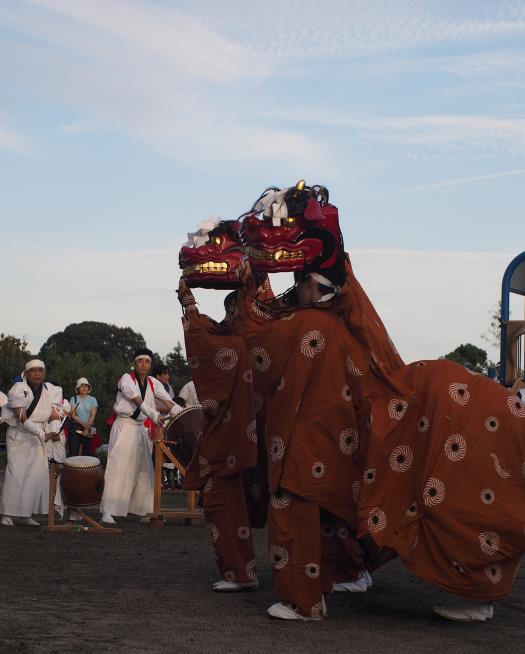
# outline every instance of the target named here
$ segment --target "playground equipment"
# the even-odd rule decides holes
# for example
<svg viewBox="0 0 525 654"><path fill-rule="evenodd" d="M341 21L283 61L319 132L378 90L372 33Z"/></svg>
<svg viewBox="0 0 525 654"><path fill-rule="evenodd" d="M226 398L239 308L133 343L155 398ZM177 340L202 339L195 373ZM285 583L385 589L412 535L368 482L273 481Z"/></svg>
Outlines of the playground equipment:
<svg viewBox="0 0 525 654"><path fill-rule="evenodd" d="M511 261L504 274L502 282L501 311L500 365L499 376L499 381L506 386L512 386L518 374L522 374L525 366L525 347L523 342L525 333L525 320L510 320L510 298L512 293L525 297L525 252L522 252Z"/></svg>

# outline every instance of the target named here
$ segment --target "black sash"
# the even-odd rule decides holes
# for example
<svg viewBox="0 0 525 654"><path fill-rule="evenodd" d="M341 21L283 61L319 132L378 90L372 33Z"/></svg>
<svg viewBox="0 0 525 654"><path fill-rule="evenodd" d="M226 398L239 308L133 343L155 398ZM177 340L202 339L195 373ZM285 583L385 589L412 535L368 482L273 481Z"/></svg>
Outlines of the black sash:
<svg viewBox="0 0 525 654"><path fill-rule="evenodd" d="M26 410L26 415L28 419L31 416L35 409L41 397L42 389L44 386L44 382L35 389L31 386L32 391L34 396L32 401Z"/></svg>
<svg viewBox="0 0 525 654"><path fill-rule="evenodd" d="M143 384L142 384L139 376L136 376L135 380L138 384L142 400L144 400L146 393L148 381L148 377L146 376ZM131 417L136 420L141 412L140 407L137 407Z"/></svg>

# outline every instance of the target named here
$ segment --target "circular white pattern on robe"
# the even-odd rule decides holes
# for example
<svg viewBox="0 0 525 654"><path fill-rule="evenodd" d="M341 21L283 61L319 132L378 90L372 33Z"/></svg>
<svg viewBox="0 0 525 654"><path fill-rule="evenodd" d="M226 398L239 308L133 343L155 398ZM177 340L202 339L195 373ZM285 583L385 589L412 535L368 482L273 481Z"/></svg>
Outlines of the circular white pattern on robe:
<svg viewBox="0 0 525 654"><path fill-rule="evenodd" d="M418 423L417 428L419 432L426 432L429 428L430 422L428 418L429 417L423 416L419 419Z"/></svg>
<svg viewBox="0 0 525 654"><path fill-rule="evenodd" d="M236 464L236 457L233 455L229 455L226 460L227 467L234 468Z"/></svg>
<svg viewBox="0 0 525 654"><path fill-rule="evenodd" d="M250 350L250 355L254 361L255 366L259 372L265 373L270 367L271 365L271 360L267 352L264 348L260 347L255 347Z"/></svg>
<svg viewBox="0 0 525 654"><path fill-rule="evenodd" d="M242 525L244 526L240 526L237 530L237 537L240 539L245 540L250 538L251 532L249 527Z"/></svg>
<svg viewBox="0 0 525 654"><path fill-rule="evenodd" d="M519 399L515 396L509 396L507 399L507 404L510 411L515 417L525 418L525 406L522 405Z"/></svg>
<svg viewBox="0 0 525 654"><path fill-rule="evenodd" d="M231 571L226 571L223 576L224 576L224 579L229 582L234 582L235 580L235 575L234 571L229 570Z"/></svg>
<svg viewBox="0 0 525 654"><path fill-rule="evenodd" d="M466 456L467 448L467 443L464 437L460 433L450 435L444 445L445 454L449 460L453 462L457 462L461 460Z"/></svg>
<svg viewBox="0 0 525 654"><path fill-rule="evenodd" d="M341 395L344 401L350 402L352 399L352 395L351 390L348 385L346 385L342 387Z"/></svg>
<svg viewBox="0 0 525 654"><path fill-rule="evenodd" d="M470 396L468 389L467 384L461 383L451 383L448 388L449 395L457 404L461 406L465 406L469 402Z"/></svg>
<svg viewBox="0 0 525 654"><path fill-rule="evenodd" d="M275 493L271 495L270 503L272 507L276 509L280 509L287 508L291 503L292 499L290 494L286 491L282 489L277 489Z"/></svg>
<svg viewBox="0 0 525 654"><path fill-rule="evenodd" d="M431 507L436 505L440 503L444 500L446 488L444 483L436 478L432 477L428 479L423 492L423 496L424 502L427 507Z"/></svg>
<svg viewBox="0 0 525 654"><path fill-rule="evenodd" d="M369 512L368 521L368 525L369 531L373 533L378 532L384 530L387 524L387 518L385 513L378 506Z"/></svg>
<svg viewBox="0 0 525 654"><path fill-rule="evenodd" d="M205 493L210 491L213 485L213 477L209 476L207 480L205 485L203 488L203 492Z"/></svg>
<svg viewBox="0 0 525 654"><path fill-rule="evenodd" d="M498 430L499 426L499 420L495 417L491 416L486 419L484 425L485 423L485 428L490 432L494 432Z"/></svg>
<svg viewBox="0 0 525 654"><path fill-rule="evenodd" d="M313 605L310 612L310 617L316 619L318 619L322 617L322 605L320 602Z"/></svg>
<svg viewBox="0 0 525 654"><path fill-rule="evenodd" d="M490 489L483 489L480 494L481 501L485 504L487 505L491 505L495 500L495 492Z"/></svg>
<svg viewBox="0 0 525 654"><path fill-rule="evenodd" d="M288 563L289 559L288 551L284 548L280 546L274 545L270 545L270 563L273 568L277 569L281 569L285 567Z"/></svg>
<svg viewBox="0 0 525 654"><path fill-rule="evenodd" d="M318 461L312 465L311 471L314 478L320 478L324 475L325 471L325 467L323 463Z"/></svg>
<svg viewBox="0 0 525 654"><path fill-rule="evenodd" d="M246 434L249 440L255 443L257 443L257 435L256 424L256 420L252 420L248 425L246 430Z"/></svg>
<svg viewBox="0 0 525 654"><path fill-rule="evenodd" d="M285 387L285 378L283 377L281 377L280 381L277 387L277 391L280 391L284 389Z"/></svg>
<svg viewBox="0 0 525 654"><path fill-rule="evenodd" d="M398 445L392 451L389 458L390 467L391 467L393 471L400 473L405 472L411 468L414 459L413 452L409 446L405 445Z"/></svg>
<svg viewBox="0 0 525 654"><path fill-rule="evenodd" d="M353 482L352 487L352 494L354 502L357 503L361 487L361 480L357 480Z"/></svg>
<svg viewBox="0 0 525 654"><path fill-rule="evenodd" d="M410 506L405 513L408 517L416 517L418 513L418 507L417 502L413 502Z"/></svg>
<svg viewBox="0 0 525 654"><path fill-rule="evenodd" d="M256 392L254 394L255 410L256 414L257 413L262 409L264 402L263 397L260 393Z"/></svg>
<svg viewBox="0 0 525 654"><path fill-rule="evenodd" d="M226 423L230 421L232 416L231 411L227 410L224 415L222 421L222 423Z"/></svg>
<svg viewBox="0 0 525 654"><path fill-rule="evenodd" d="M491 583L496 584L502 581L502 570L500 564L493 564L486 567L484 571L487 577Z"/></svg>
<svg viewBox="0 0 525 654"><path fill-rule="evenodd" d="M349 428L342 431L339 436L339 442L340 448L343 454L350 455L354 453L358 449L359 445L359 435L356 429Z"/></svg>
<svg viewBox="0 0 525 654"><path fill-rule="evenodd" d="M211 469L211 468L208 461L206 457L199 456L198 463L199 461L199 473L201 477L203 477L210 473Z"/></svg>
<svg viewBox="0 0 525 654"><path fill-rule="evenodd" d="M251 581L255 581L257 580L256 569L256 561L255 559L250 561L246 564L246 574Z"/></svg>
<svg viewBox="0 0 525 654"><path fill-rule="evenodd" d="M490 531L482 532L479 536L480 547L483 553L488 556L494 556L499 549L500 543L500 539L498 535L495 531L491 530Z"/></svg>
<svg viewBox="0 0 525 654"><path fill-rule="evenodd" d="M269 310L255 300L251 304L251 309L255 315L261 318L266 319L270 319L271 315Z"/></svg>
<svg viewBox="0 0 525 654"><path fill-rule="evenodd" d="M320 354L326 348L326 341L322 333L317 330L313 330L306 333L303 337L300 344L300 349L303 355L309 358L312 358Z"/></svg>
<svg viewBox="0 0 525 654"><path fill-rule="evenodd" d="M511 475L511 474L503 468L499 460L498 456L494 453L490 453L490 456L493 458L494 464L495 469L497 473L502 479L506 479L512 476Z"/></svg>
<svg viewBox="0 0 525 654"><path fill-rule="evenodd" d="M187 358L188 366L192 369L196 369L199 367L200 363L198 358L194 356L192 356Z"/></svg>
<svg viewBox="0 0 525 654"><path fill-rule="evenodd" d="M338 538L342 540L346 540L349 536L349 529L343 526L338 528L337 533Z"/></svg>
<svg viewBox="0 0 525 654"><path fill-rule="evenodd" d="M205 412L212 413L210 414L215 415L219 406L217 401L213 399L206 399L201 402L201 406Z"/></svg>
<svg viewBox="0 0 525 654"><path fill-rule="evenodd" d="M376 469L372 468L370 468L363 473L363 480L365 483L370 484L374 483L376 478Z"/></svg>
<svg viewBox="0 0 525 654"><path fill-rule="evenodd" d="M347 368L349 372L352 376L361 376L364 374L363 373L353 361L351 357L347 355L346 362Z"/></svg>
<svg viewBox="0 0 525 654"><path fill-rule="evenodd" d="M273 436L270 441L270 454L271 458L274 463L279 461L283 458L285 451L285 445L283 440L278 436Z"/></svg>
<svg viewBox="0 0 525 654"><path fill-rule="evenodd" d="M235 368L238 362L238 355L234 349L225 347L221 349L216 353L215 358L215 365L220 369L225 371L229 371Z"/></svg>
<svg viewBox="0 0 525 654"><path fill-rule="evenodd" d="M307 576L311 578L315 578L319 577L320 573L320 567L318 564L312 563L308 563L305 567L305 572Z"/></svg>
<svg viewBox="0 0 525 654"><path fill-rule="evenodd" d="M192 294L190 293L185 293L180 297L180 301L181 305L185 307L195 304L195 300Z"/></svg>
<svg viewBox="0 0 525 654"><path fill-rule="evenodd" d="M334 527L331 523L327 523L323 525L322 526L321 532L323 537L329 538L333 537L335 532Z"/></svg>
<svg viewBox="0 0 525 654"><path fill-rule="evenodd" d="M246 371L243 374L243 381L250 383L253 381L253 373L251 369Z"/></svg>
<svg viewBox="0 0 525 654"><path fill-rule="evenodd" d="M403 417L408 407L408 403L404 400L398 399L391 399L388 403L387 408L389 417L396 420L401 420Z"/></svg>
<svg viewBox="0 0 525 654"><path fill-rule="evenodd" d="M208 526L209 533L212 543L216 542L219 536L219 531L216 525L212 523L211 522Z"/></svg>

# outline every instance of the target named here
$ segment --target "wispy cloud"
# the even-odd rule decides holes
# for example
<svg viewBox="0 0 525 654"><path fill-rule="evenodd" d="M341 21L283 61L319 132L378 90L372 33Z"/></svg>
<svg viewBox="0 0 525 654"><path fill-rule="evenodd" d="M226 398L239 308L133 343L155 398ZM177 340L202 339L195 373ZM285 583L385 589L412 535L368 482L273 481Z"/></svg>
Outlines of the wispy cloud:
<svg viewBox="0 0 525 654"><path fill-rule="evenodd" d="M413 193L430 190L462 185L503 178L521 175L525 175L525 169L516 169L518 170L505 171L496 173L458 178L422 185L407 188L387 193L383 193L372 196L374 198L390 197L405 194ZM525 186L516 187L524 190Z"/></svg>
<svg viewBox="0 0 525 654"><path fill-rule="evenodd" d="M192 13L207 24L212 25L222 33L234 38L251 50L263 53L273 59L282 59L310 56L325 58L337 55L356 57L381 56L434 46L486 42L495 39L522 35L525 31L525 18L522 4L518 2L484 2L482 7L476 2L430 3L418 0L398 0L394 3L372 0L326 0L320 5L318 0L289 0L285 3L275 0L252 4L248 13L243 0L231 0L227 4L210 2L193 3Z"/></svg>
<svg viewBox="0 0 525 654"><path fill-rule="evenodd" d="M32 146L26 138L12 130L4 126L0 122L0 150L5 150L5 151L20 155L32 154L33 150Z"/></svg>
<svg viewBox="0 0 525 654"><path fill-rule="evenodd" d="M321 158L326 150L308 136L293 129L267 125L248 118L247 104L252 102L249 91L256 82L268 74L264 58L215 32L194 18L163 4L132 0L125 3L114 0L94 0L89 3L72 3L61 0L38 0L21 6L8 0L7 6L0 10L4 25L31 38L4 45L5 60L9 59L15 63L18 81L76 109L81 115L65 131L72 135L85 124L121 130L165 153L183 160L217 160L274 159L277 150L281 162L308 165Z"/></svg>

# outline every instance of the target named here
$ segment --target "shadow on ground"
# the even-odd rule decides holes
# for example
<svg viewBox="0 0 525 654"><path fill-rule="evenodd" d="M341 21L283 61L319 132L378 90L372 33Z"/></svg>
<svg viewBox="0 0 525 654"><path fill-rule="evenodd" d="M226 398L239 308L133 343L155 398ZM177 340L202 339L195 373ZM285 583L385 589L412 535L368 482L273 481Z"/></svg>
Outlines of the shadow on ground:
<svg viewBox="0 0 525 654"><path fill-rule="evenodd" d="M0 651L5 653L168 652L302 653L307 652L436 653L524 652L525 582L518 578L513 596L499 605L492 623L468 625L443 621L432 613L432 605L443 598L440 592L410 576L399 562L390 563L374 576L375 585L367 594L335 596L328 599L329 616L323 623L285 623L270 620L264 611L274 600L265 552L265 532L258 532L256 538L262 588L258 591L227 595L210 592L210 584L218 579L205 525L184 526L171 521L161 530L131 519L122 521L123 535L103 536L87 533L47 533L43 530L18 527L0 529L2 612L0 624Z"/></svg>

